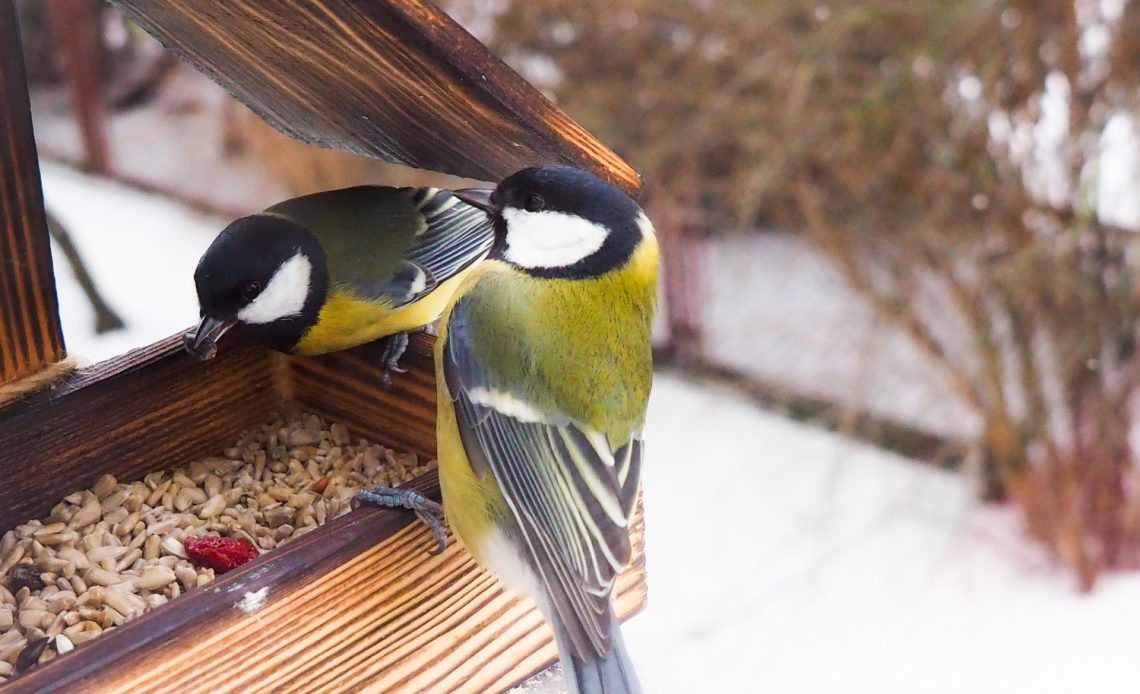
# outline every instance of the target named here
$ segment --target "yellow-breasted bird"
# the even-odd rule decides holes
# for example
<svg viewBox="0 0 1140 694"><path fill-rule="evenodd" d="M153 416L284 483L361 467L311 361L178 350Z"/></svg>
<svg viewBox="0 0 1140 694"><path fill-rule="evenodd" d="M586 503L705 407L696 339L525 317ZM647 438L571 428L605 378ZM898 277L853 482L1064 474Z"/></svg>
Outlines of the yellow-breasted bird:
<svg viewBox="0 0 1140 694"><path fill-rule="evenodd" d="M201 311L200 324L185 338L186 348L202 360L215 356L217 339L236 326L268 346L288 353L317 354L343 349L392 335L385 357L386 370L394 370L407 341L405 333L435 321L465 274L490 251L494 229L484 213L458 201L450 192L434 188L399 188L371 185L327 191L290 199L227 225L201 258L194 275Z"/></svg>
<svg viewBox="0 0 1140 694"><path fill-rule="evenodd" d="M641 691L621 639L612 604L615 579L630 561L629 525L640 483L643 445L641 434L652 378L650 331L655 302L658 253L653 227L639 206L628 196L589 173L562 165L525 169L505 179L493 191L457 190L456 196L486 211L495 223L495 240L489 257L467 276L443 314L435 354L438 383L438 457L444 511L452 528L480 564L498 575L507 585L534 598L554 631L571 691L586 694ZM416 494L384 491L380 495L362 494L361 500L413 508L422 518L436 506Z"/></svg>

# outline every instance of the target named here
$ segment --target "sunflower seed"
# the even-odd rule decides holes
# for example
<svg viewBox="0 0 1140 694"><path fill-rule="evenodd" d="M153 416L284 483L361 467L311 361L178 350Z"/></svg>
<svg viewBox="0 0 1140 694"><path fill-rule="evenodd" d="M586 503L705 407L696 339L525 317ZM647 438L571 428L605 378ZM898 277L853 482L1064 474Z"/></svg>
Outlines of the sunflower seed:
<svg viewBox="0 0 1140 694"><path fill-rule="evenodd" d="M226 501L225 497L219 494L212 497L203 505L198 514L202 519L210 519L219 516L226 506Z"/></svg>
<svg viewBox="0 0 1140 694"><path fill-rule="evenodd" d="M136 587L140 589L153 591L163 588L176 580L176 574L170 569L163 566L152 566L144 569L140 577L135 582Z"/></svg>
<svg viewBox="0 0 1140 694"><path fill-rule="evenodd" d="M172 535L168 535L162 542L162 548L168 553L184 559L189 558L181 541Z"/></svg>
<svg viewBox="0 0 1140 694"><path fill-rule="evenodd" d="M93 567L85 573L84 580L88 583L106 587L121 582L121 578L117 573L98 567Z"/></svg>
<svg viewBox="0 0 1140 694"><path fill-rule="evenodd" d="M163 496L171 486L173 480L167 479L157 484L145 501L145 505L153 507L157 506L161 500Z"/></svg>
<svg viewBox="0 0 1140 694"><path fill-rule="evenodd" d="M103 474L97 481L90 490L101 500L109 495L117 488L118 483L115 477L110 474Z"/></svg>
<svg viewBox="0 0 1140 694"><path fill-rule="evenodd" d="M125 571L133 565L135 561L139 559L142 555L142 551L137 548L131 550L115 565L115 571L120 573Z"/></svg>
<svg viewBox="0 0 1140 694"><path fill-rule="evenodd" d="M194 567L187 559L183 539L210 533L244 537L265 550L306 534L347 510L357 487L387 484L426 471L432 465L416 466L416 457L351 439L348 429L338 422L327 428L319 418L293 412L247 434L222 457L203 458L182 469L150 473L140 481L121 483L112 475L103 475L92 488L67 495L45 518L26 522L0 535L0 575L9 587L0 586L0 663L11 666L22 653L28 663L42 662L87 641L214 579L214 570Z"/></svg>
<svg viewBox="0 0 1140 694"><path fill-rule="evenodd" d="M131 617L136 616L142 613L146 606L144 601L139 597L128 592L117 588L108 588L104 594L104 601L106 606L120 613L125 617Z"/></svg>
<svg viewBox="0 0 1140 694"><path fill-rule="evenodd" d="M18 623L25 628L39 627L43 624L45 617L50 614L45 610L37 609L21 609L18 618Z"/></svg>
<svg viewBox="0 0 1140 694"><path fill-rule="evenodd" d="M13 565L8 571L8 584L10 589L19 592L25 589L29 591L42 589L45 585L40 572L33 564L27 563L22 563ZM19 600L18 594L16 599Z"/></svg>
<svg viewBox="0 0 1140 694"><path fill-rule="evenodd" d="M103 546L91 550L86 554L87 558L91 564L100 564L109 559L115 562L129 551L127 547L119 546Z"/></svg>
<svg viewBox="0 0 1140 694"><path fill-rule="evenodd" d="M20 652L15 663L15 671L21 671L26 670L38 663L40 657L50 640L46 636L42 636L29 641Z"/></svg>
<svg viewBox="0 0 1140 694"><path fill-rule="evenodd" d="M55 637L54 644L55 650L61 655L66 653L74 649L74 644L66 635L61 633Z"/></svg>

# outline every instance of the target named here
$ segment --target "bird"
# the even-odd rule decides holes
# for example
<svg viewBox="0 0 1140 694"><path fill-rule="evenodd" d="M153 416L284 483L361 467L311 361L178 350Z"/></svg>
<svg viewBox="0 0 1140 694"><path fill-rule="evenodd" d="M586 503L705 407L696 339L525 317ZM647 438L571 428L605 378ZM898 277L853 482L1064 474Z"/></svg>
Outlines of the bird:
<svg viewBox="0 0 1140 694"><path fill-rule="evenodd" d="M388 336L384 357L384 383L390 383L390 372L399 372L398 360L407 344L407 332L434 322L464 275L488 253L493 240L493 226L484 213L458 201L449 191L437 188L366 185L320 192L289 199L228 224L206 250L193 273L200 309L200 322L184 339L185 348L202 361L215 357L219 339L235 327L270 347L286 353L311 355L344 349Z"/></svg>
<svg viewBox="0 0 1140 694"><path fill-rule="evenodd" d="M533 598L553 630L570 690L578 694L612 694L642 691L627 655L612 604L615 580L631 559L629 528L639 490L644 447L642 432L652 381L651 325L656 301L658 249L653 226L639 205L623 192L584 170L560 165L546 165L517 171L493 188L457 190L454 195L494 219L495 237L489 256L466 277L443 312L436 344L438 461L443 515L479 564L497 575L506 586ZM439 505L413 491L383 490L379 494L361 493L361 501L411 508L423 519L439 511Z"/></svg>

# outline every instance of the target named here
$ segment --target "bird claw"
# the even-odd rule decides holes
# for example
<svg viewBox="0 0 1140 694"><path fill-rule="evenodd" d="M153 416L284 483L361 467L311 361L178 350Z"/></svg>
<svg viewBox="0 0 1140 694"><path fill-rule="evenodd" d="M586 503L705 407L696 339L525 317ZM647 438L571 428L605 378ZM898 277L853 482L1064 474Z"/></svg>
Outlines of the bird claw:
<svg viewBox="0 0 1140 694"><path fill-rule="evenodd" d="M383 365L382 381L385 388L390 388L392 381L391 373L404 374L407 370L399 366L399 362L406 350L410 340L406 331L389 336L385 341L385 345L382 357Z"/></svg>
<svg viewBox="0 0 1140 694"><path fill-rule="evenodd" d="M439 555L447 548L447 532L442 518L443 510L442 505L415 491L381 486L369 491L359 491L354 498L355 505L366 504L389 508L403 508L413 511L419 520L430 529L437 543L435 550L429 550L429 554Z"/></svg>

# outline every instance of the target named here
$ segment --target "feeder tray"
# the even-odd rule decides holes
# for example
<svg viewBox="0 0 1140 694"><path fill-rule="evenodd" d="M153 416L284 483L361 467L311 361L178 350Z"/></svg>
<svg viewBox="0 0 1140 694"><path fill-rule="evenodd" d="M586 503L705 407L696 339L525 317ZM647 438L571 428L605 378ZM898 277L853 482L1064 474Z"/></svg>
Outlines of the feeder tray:
<svg viewBox="0 0 1140 694"><path fill-rule="evenodd" d="M11 679L3 692L82 691L283 691L484 692L506 689L545 668L557 658L550 634L532 603L506 593L453 538L443 556L430 557L431 535L406 511L361 507L125 625ZM300 139L409 165L490 181L535 163L566 162L590 169L635 195L641 182L635 173L430 3L406 0L259 0L127 0L119 4L141 25L280 129ZM352 435L427 458L435 456L435 387L430 336L416 335L390 391L380 386L380 349L371 345L318 358L292 358L235 337L210 364L200 364L184 353L178 336L76 372L0 406L0 531L45 514L67 493L89 486L105 472L127 482L216 453L288 401L349 427ZM12 0L0 0L0 303L0 388L27 383L64 358L36 157ZM618 581L617 611L623 619L643 608L646 600L641 509L633 525L634 562ZM409 484L438 499L438 482L433 472Z"/></svg>

